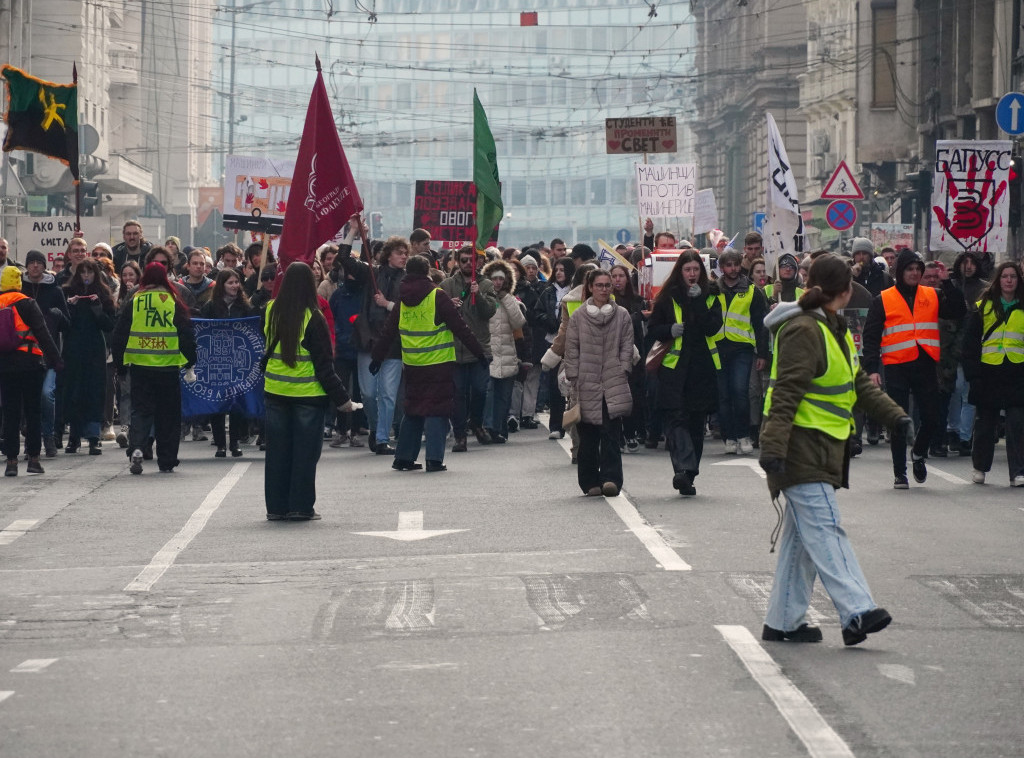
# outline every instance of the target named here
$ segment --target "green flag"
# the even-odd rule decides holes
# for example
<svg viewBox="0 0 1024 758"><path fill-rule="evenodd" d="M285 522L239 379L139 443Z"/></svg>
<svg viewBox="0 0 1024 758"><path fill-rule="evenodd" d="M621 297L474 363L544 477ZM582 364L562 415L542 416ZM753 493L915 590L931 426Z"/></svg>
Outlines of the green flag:
<svg viewBox="0 0 1024 758"><path fill-rule="evenodd" d="M503 204L501 199L495 142L488 123L484 109L474 88L474 147L473 180L476 187L476 223L477 235L476 246L478 250L483 250L489 243L496 227L503 216Z"/></svg>
<svg viewBox="0 0 1024 758"><path fill-rule="evenodd" d="M4 65L0 71L7 84L7 111L5 116L8 129L2 151L23 150L40 153L58 159L67 165L76 181L79 177L78 121L77 116L77 84L59 85L36 78L10 65Z"/></svg>

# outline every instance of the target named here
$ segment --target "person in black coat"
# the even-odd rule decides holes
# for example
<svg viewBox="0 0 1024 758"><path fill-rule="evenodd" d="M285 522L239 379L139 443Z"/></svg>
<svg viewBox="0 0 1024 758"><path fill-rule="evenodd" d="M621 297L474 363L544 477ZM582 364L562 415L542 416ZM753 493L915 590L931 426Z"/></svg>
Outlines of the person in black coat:
<svg viewBox="0 0 1024 758"><path fill-rule="evenodd" d="M708 340L713 339L722 327L723 320L720 302L697 251L684 251L679 257L656 298L648 324L649 333L657 341L672 343L672 351L678 351L675 361L667 355L657 372L658 380L656 406L663 418L666 438L674 472L673 485L684 497L697 494L692 482L698 474L703 447L706 416L718 408L717 370ZM680 309L681 319L677 318L676 307Z"/></svg>

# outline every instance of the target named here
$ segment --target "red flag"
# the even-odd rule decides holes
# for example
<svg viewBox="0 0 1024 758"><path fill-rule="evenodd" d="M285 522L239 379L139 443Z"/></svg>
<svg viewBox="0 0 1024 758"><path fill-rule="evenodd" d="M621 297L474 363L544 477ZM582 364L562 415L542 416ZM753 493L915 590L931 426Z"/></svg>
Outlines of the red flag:
<svg viewBox="0 0 1024 758"><path fill-rule="evenodd" d="M310 101L288 198L282 232L278 247L278 269L274 292L278 289L284 271L291 262L301 261L311 265L317 248L334 237L354 213L361 212L364 207L339 138L320 68L320 62L317 57L317 75Z"/></svg>

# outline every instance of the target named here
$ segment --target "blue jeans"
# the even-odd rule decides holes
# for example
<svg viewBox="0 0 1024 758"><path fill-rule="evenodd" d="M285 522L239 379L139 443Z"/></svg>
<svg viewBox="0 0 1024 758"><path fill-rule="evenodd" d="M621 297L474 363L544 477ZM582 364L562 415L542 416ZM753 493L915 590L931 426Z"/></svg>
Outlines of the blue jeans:
<svg viewBox="0 0 1024 758"><path fill-rule="evenodd" d="M305 404L287 401L270 394L265 394L265 426L266 452L264 489L267 513L285 516L290 513L312 515L316 498L315 482L317 465L321 455L323 440L323 421L326 403L316 404Z"/></svg>
<svg viewBox="0 0 1024 758"><path fill-rule="evenodd" d="M371 357L369 353L360 352L357 359L359 378L359 384L371 434L375 434L376 443L384 444L389 442L391 428L394 418L397 399L402 376L402 361L398 359L389 359L382 362L380 370L376 376L372 375L369 370Z"/></svg>
<svg viewBox="0 0 1024 758"><path fill-rule="evenodd" d="M489 422L485 424L491 431L496 432L507 438L508 434L508 421L513 391L515 384L516 376L503 378L490 377L491 411Z"/></svg>
<svg viewBox="0 0 1024 758"><path fill-rule="evenodd" d="M424 430L426 431L426 461L443 462L449 421L446 417L430 416L426 417L406 414L402 420L396 448L395 461L410 461L415 462L419 454Z"/></svg>
<svg viewBox="0 0 1024 758"><path fill-rule="evenodd" d="M56 371L53 369L47 369L44 377L41 396L42 418L42 433L43 437L53 436L54 431L56 385Z"/></svg>
<svg viewBox="0 0 1024 758"><path fill-rule="evenodd" d="M737 440L750 436L750 427L749 388L751 367L754 359L753 349L728 349L720 352L722 367L717 373L719 393L719 405L718 414L722 440Z"/></svg>
<svg viewBox="0 0 1024 758"><path fill-rule="evenodd" d="M455 438L467 437L467 426L472 427L482 426L484 417L484 409L489 383L489 375L487 366L477 361L457 364L454 376L456 392L454 414L452 418L453 434Z"/></svg>
<svg viewBox="0 0 1024 758"><path fill-rule="evenodd" d="M962 367L958 366L956 383L955 388L950 398L947 422L947 432L957 432L961 441L970 442L974 428L975 408L968 400L969 384L965 379ZM936 437L934 442L938 443L940 439Z"/></svg>
<svg viewBox="0 0 1024 758"><path fill-rule="evenodd" d="M842 626L847 627L854 618L876 607L847 535L841 526L834 488L826 483L814 482L795 485L782 490L788 503L784 513L777 568L764 624L772 628L784 631L793 631L806 621L805 617L810 601L815 577L819 575L838 612Z"/></svg>

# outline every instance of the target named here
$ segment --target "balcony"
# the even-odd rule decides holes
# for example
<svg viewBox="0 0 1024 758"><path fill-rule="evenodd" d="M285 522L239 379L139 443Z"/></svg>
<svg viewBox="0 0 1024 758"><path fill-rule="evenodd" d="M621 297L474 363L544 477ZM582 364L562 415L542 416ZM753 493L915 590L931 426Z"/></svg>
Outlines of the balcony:
<svg viewBox="0 0 1024 758"><path fill-rule="evenodd" d="M149 194L153 193L153 173L148 169L134 162L123 154L112 154L106 173L94 177L103 183L104 193L123 194L139 193Z"/></svg>
<svg viewBox="0 0 1024 758"><path fill-rule="evenodd" d="M138 86L139 82L139 54L137 50L121 47L108 51L109 63L108 71L111 84L130 85Z"/></svg>

